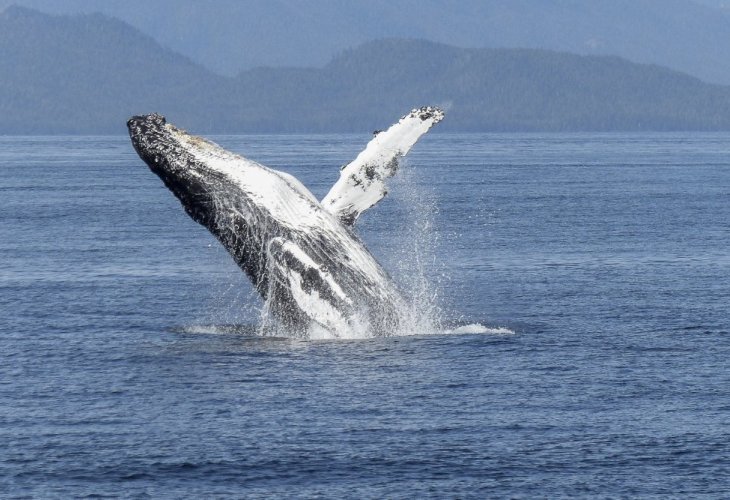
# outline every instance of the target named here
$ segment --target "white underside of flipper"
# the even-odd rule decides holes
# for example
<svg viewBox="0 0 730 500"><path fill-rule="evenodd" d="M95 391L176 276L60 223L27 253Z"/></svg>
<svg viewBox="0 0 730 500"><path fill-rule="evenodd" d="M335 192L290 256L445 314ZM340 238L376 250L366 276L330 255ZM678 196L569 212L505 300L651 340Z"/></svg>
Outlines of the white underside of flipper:
<svg viewBox="0 0 730 500"><path fill-rule="evenodd" d="M434 125L443 119L444 114L440 109L433 107L423 107L413 110L385 131L377 133L355 160L342 168L339 180L335 184L321 202L324 209L336 216L347 225L352 225L362 212L373 206L387 194L386 181L397 172L399 158L407 154L420 137Z"/></svg>

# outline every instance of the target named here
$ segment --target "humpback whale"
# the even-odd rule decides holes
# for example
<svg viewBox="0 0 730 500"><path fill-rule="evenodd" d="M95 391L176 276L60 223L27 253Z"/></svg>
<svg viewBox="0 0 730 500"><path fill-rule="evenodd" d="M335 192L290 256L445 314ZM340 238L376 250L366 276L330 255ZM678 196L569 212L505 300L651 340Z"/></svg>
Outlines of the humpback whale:
<svg viewBox="0 0 730 500"><path fill-rule="evenodd" d="M389 128L376 134L361 153L350 163L342 167L339 179L320 203L293 175L269 168L229 151L206 139L192 135L166 121L164 116L157 114L134 116L127 123L132 144L139 156L178 199L189 216L209 230L227 250L264 300L268 310L283 326L297 335L308 336L313 332L339 337L354 331L374 336L385 336L397 330L404 298L384 269L379 265L351 228L357 218L387 194L386 181L397 172L399 159L407 153L420 137L443 118L443 111L434 107L422 107L411 111Z"/></svg>

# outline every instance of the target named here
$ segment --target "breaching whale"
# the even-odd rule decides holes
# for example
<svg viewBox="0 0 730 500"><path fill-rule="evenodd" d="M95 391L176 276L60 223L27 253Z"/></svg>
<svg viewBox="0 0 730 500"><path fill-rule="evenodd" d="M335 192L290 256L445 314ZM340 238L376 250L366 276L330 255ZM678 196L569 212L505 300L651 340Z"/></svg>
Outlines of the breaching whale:
<svg viewBox="0 0 730 500"><path fill-rule="evenodd" d="M412 110L386 131L378 132L354 161L342 167L339 179L320 203L303 184L289 174L269 168L224 149L211 141L193 135L167 122L164 116L153 114L132 117L127 123L133 147L141 158L179 200L190 217L208 229L221 243L248 277L264 300L269 312L286 328L302 336L315 332L338 337L354 332L381 337L397 330L404 299L393 282L356 235L351 227L362 212L376 204L387 192L386 181L397 172L399 159L406 154L420 137L443 118L443 112L434 106Z"/></svg>

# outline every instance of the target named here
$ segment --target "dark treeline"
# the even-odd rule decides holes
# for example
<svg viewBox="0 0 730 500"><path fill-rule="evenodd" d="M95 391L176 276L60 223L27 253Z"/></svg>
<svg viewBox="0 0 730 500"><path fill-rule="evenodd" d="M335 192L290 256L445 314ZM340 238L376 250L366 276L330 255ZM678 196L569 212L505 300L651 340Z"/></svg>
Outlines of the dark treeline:
<svg viewBox="0 0 730 500"><path fill-rule="evenodd" d="M413 107L431 103L446 107L450 113L440 130L465 131L674 130L730 130L730 87L711 85L687 75L656 66L635 64L615 57L583 56L540 50L516 49L462 49L424 41L388 39L369 43L340 54L323 68L256 68L233 78L218 76L182 56L159 46L154 40L122 22L101 15L54 17L14 6L0 16L0 134L124 134L127 116L155 111L167 115L171 121L201 133L366 131L387 126L393 119Z"/></svg>

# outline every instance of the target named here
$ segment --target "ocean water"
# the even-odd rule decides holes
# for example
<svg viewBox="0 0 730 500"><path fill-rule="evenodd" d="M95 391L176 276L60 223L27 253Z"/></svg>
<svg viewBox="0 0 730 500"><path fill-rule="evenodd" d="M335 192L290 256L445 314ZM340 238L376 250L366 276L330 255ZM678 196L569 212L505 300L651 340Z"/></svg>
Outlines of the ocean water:
<svg viewBox="0 0 730 500"><path fill-rule="evenodd" d="M134 154L126 137L0 137L0 497L383 498L728 497L730 487L730 134L431 134L415 147L388 197L359 221L359 232L377 258L442 328L434 333L414 323L413 335L363 340L314 341L257 335L261 303L237 268L205 229L191 221L171 194ZM369 138L355 135L312 136L224 136L215 140L260 162L291 172L321 197Z"/></svg>

